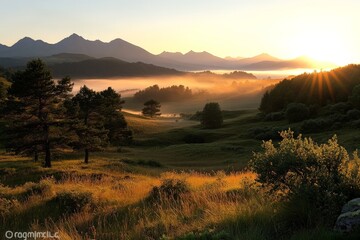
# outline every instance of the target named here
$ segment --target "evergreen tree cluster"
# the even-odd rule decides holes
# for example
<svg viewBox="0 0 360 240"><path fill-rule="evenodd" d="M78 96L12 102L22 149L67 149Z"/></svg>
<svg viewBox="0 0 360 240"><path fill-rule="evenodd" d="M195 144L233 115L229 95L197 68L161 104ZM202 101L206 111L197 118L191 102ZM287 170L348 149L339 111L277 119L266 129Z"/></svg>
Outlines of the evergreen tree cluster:
<svg viewBox="0 0 360 240"><path fill-rule="evenodd" d="M6 90L7 94L3 101L2 117L7 124L6 131L6 150L19 154L33 155L35 161L44 154L44 167L51 167L52 153L55 149L71 148L84 150L86 164L89 160L89 152L101 149L110 143L118 144L125 139L131 139L131 133L127 128L126 122L121 112L123 101L120 95L110 88L100 92L95 92L84 85L75 96L71 95L73 84L68 76L55 82L50 72L42 61L39 59L28 62L25 71L17 71L10 76L11 84Z"/></svg>
<svg viewBox="0 0 360 240"><path fill-rule="evenodd" d="M169 87L161 88L157 85L153 85L143 90L141 90L134 94L134 99L141 102L146 101L150 99L155 99L161 102L182 101L187 100L190 98L194 97L194 96L191 89L182 85L177 86L175 85Z"/></svg>
<svg viewBox="0 0 360 240"><path fill-rule="evenodd" d="M260 110L265 113L277 112L286 109L287 105L294 102L306 104L307 106L314 105L321 107L325 106L325 105L348 101L353 92L353 89L360 84L360 65L356 65L352 64L345 67L338 68L327 72L315 72L310 74L306 73L297 76L290 80L286 79L277 84L273 89L265 93L261 101Z"/></svg>

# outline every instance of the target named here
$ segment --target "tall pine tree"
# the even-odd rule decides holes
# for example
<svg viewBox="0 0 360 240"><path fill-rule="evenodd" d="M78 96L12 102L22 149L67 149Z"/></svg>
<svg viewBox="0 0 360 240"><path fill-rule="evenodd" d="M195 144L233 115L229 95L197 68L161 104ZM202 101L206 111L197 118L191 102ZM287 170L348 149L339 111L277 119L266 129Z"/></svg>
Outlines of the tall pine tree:
<svg viewBox="0 0 360 240"><path fill-rule="evenodd" d="M127 127L127 123L121 111L123 103L125 102L121 99L121 95L116 92L113 88L109 87L105 90L99 92L98 97L99 112L104 118L104 127L109 131L108 134L109 141L114 144L115 143L119 143L128 140L132 137L131 132Z"/></svg>
<svg viewBox="0 0 360 240"><path fill-rule="evenodd" d="M51 167L51 150L56 143L64 142L61 129L66 122L63 105L64 101L69 98L73 85L68 77L56 82L52 79L51 73L40 59L29 61L24 71L19 71L13 75L11 87L9 89L9 98L7 102L7 116L9 121L8 136L10 140L7 147L18 153L32 152L36 160L39 151L43 151L45 155L44 167Z"/></svg>
<svg viewBox="0 0 360 240"><path fill-rule="evenodd" d="M89 162L89 152L99 150L107 144L107 135L108 131L104 129L104 117L99 113L101 108L100 99L101 101L99 94L85 86L83 86L77 94L66 104L68 109L69 116L74 120L74 124L72 124L72 129L75 133L76 137L72 144L74 148L80 149L84 149L84 162L87 163Z"/></svg>

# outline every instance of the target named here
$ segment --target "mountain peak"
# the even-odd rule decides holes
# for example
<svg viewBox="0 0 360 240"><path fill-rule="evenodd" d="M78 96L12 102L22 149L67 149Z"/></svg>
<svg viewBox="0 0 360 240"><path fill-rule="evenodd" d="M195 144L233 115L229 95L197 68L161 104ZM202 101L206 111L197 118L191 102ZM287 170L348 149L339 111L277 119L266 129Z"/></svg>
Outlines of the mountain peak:
<svg viewBox="0 0 360 240"><path fill-rule="evenodd" d="M262 53L256 56L257 57L274 57L270 55L271 54L266 53Z"/></svg>
<svg viewBox="0 0 360 240"><path fill-rule="evenodd" d="M21 39L15 44L19 43L32 42L36 41L35 40L29 37L25 37Z"/></svg>
<svg viewBox="0 0 360 240"><path fill-rule="evenodd" d="M34 42L35 42L35 40L29 37L25 37L21 39L12 46L21 46L28 45Z"/></svg>
<svg viewBox="0 0 360 240"><path fill-rule="evenodd" d="M120 38L117 38L111 41L109 42L112 43L128 43L126 41Z"/></svg>
<svg viewBox="0 0 360 240"><path fill-rule="evenodd" d="M254 59L261 61L277 61L281 60L267 53L262 53L258 55L257 55L251 58Z"/></svg>
<svg viewBox="0 0 360 240"><path fill-rule="evenodd" d="M200 52L196 52L192 50L191 50L184 55L187 55L200 54L204 55L205 54L209 55L211 54L205 51Z"/></svg>
<svg viewBox="0 0 360 240"><path fill-rule="evenodd" d="M68 37L65 39L79 40L77 39L81 40L84 40L84 38L75 33L72 34Z"/></svg>

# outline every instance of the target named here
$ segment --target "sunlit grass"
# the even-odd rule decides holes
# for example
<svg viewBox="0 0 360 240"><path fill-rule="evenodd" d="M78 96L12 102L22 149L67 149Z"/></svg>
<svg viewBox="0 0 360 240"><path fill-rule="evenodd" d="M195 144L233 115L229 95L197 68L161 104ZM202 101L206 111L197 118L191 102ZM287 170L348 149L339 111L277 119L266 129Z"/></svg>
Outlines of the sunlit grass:
<svg viewBox="0 0 360 240"><path fill-rule="evenodd" d="M61 178L57 180L53 178L46 178L37 183L27 183L13 187L0 186L2 201L9 200L8 207L11 211L3 212L2 224L5 228L31 230L45 230L60 231L62 239L83 239L87 235L95 234L100 239L141 239L145 236L161 237L162 235L171 237L180 236L192 231L198 231L202 229L210 228L228 219L232 219L242 212L248 211L249 203L257 200L241 200L235 195L227 194L228 190L237 189L242 189L254 180L255 175L249 172L240 172L228 174L217 172L207 174L195 172L189 173L165 172L158 177L119 172L103 172L101 160L83 170L81 165L69 160L66 165L58 163L54 165L53 169L62 173ZM180 202L173 202L165 198L159 202L149 203L147 199L154 186L158 186L166 179L182 179L189 185L190 193L182 196ZM70 215L62 213L60 209L52 209L56 203L57 196L63 192L86 193L91 193L91 201L89 205ZM90 170L92 168L99 170Z"/></svg>

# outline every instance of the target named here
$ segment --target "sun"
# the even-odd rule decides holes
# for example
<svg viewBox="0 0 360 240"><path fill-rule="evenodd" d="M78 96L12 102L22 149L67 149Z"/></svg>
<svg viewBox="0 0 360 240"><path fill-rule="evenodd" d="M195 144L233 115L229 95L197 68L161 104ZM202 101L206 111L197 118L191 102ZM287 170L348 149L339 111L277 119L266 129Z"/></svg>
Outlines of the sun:
<svg viewBox="0 0 360 240"><path fill-rule="evenodd" d="M297 55L305 55L310 57L317 61L328 62L333 63L340 66L345 65L351 63L351 59L350 52L347 45L345 40L340 33L335 32L330 30L318 29L309 30L307 29L294 38L294 47Z"/></svg>

